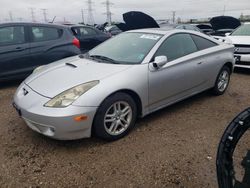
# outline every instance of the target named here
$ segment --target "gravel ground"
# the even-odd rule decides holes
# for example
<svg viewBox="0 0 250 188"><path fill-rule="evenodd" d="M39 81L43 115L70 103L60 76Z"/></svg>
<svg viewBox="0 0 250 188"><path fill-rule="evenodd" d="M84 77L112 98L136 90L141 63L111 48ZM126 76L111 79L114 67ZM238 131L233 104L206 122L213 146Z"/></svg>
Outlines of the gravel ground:
<svg viewBox="0 0 250 188"><path fill-rule="evenodd" d="M220 138L227 124L241 111L250 106L250 72L243 71L233 74L229 89L223 96L215 97L206 92L198 95L148 116L138 121L136 128L125 138L115 142L109 143L94 138L75 141L55 141L31 131L18 116L11 104L12 97L19 83L7 83L1 86L0 93L0 187L7 187L204 187L217 187L215 165L215 160L217 148Z"/></svg>

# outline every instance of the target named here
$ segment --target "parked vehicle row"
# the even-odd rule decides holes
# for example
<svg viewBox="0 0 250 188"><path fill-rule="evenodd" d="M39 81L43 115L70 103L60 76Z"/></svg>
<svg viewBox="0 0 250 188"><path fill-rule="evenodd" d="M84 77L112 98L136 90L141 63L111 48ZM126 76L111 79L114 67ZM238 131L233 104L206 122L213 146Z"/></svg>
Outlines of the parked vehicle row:
<svg viewBox="0 0 250 188"><path fill-rule="evenodd" d="M7 23L5 24L0 24L0 81L27 77L36 67L47 64L68 57L80 54L88 51L109 38L111 38L108 35L94 28L85 26L67 26L52 24L24 23Z"/></svg>
<svg viewBox="0 0 250 188"><path fill-rule="evenodd" d="M69 140L89 137L94 135L105 140L116 140L126 135L133 128L138 117L143 117L155 111L206 90L211 89L215 95L222 95L227 89L234 66L233 45L222 43L204 34L186 30L176 30L144 29L125 32L101 44L86 54L65 59L36 69L18 88L14 97L14 106L19 114L30 128L35 131L49 137L62 140Z"/></svg>

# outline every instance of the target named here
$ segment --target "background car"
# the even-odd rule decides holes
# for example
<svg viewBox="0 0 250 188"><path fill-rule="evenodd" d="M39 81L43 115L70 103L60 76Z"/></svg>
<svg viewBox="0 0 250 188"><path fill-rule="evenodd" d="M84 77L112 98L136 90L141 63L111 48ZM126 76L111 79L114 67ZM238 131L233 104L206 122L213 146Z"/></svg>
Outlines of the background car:
<svg viewBox="0 0 250 188"><path fill-rule="evenodd" d="M228 33L224 40L226 42L234 44L235 48L234 52L236 59L236 67L247 68L249 68L250 70L250 24L244 24L231 33Z"/></svg>
<svg viewBox="0 0 250 188"><path fill-rule="evenodd" d="M73 36L71 30L66 26L50 24L26 23L6 23L0 25L0 81L8 80L12 79L23 78L30 74L36 67L53 62L60 59L79 54L81 53L79 40Z"/></svg>
<svg viewBox="0 0 250 188"><path fill-rule="evenodd" d="M218 17L214 17L209 21L214 31L215 32L209 34L213 35L216 39L216 36L225 36L226 33L230 33L231 32L235 29L241 25L241 24L240 20L230 16L216 16Z"/></svg>
<svg viewBox="0 0 250 188"><path fill-rule="evenodd" d="M211 25L207 24L199 24L195 26L200 29L203 33L210 35L210 34L214 33L214 31Z"/></svg>
<svg viewBox="0 0 250 188"><path fill-rule="evenodd" d="M143 29L123 33L103 43L84 55L76 56L39 68L19 86L14 97L14 106L29 127L37 132L55 139L68 140L89 137L93 134L100 138L108 140L116 140L123 137L133 128L138 117L143 117L155 111L206 90L211 89L215 95L222 95L227 89L234 64L233 45L222 43L204 34L192 31L177 30Z"/></svg>
<svg viewBox="0 0 250 188"><path fill-rule="evenodd" d="M115 25L111 25L113 26L109 26L105 27L104 32L108 34L110 35L108 36L115 36L123 32Z"/></svg>
<svg viewBox="0 0 250 188"><path fill-rule="evenodd" d="M93 27L80 25L73 25L75 26L70 26L70 28L72 31L74 35L80 42L80 48L82 52L83 53L84 53L90 50L101 43L110 38L111 37L107 34Z"/></svg>

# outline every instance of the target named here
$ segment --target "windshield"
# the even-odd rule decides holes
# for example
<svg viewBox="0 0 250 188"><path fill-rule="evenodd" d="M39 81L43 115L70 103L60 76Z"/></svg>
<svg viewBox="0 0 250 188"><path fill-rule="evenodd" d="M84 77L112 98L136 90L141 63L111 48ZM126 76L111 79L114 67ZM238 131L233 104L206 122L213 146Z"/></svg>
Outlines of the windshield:
<svg viewBox="0 0 250 188"><path fill-rule="evenodd" d="M250 24L245 24L247 25L244 25L235 30L231 35L234 36L250 36Z"/></svg>
<svg viewBox="0 0 250 188"><path fill-rule="evenodd" d="M155 34L137 33L123 33L109 40L98 46L89 52L89 56L92 57L101 59L112 60L110 63L129 64L140 64L149 52L157 42L162 36L162 35Z"/></svg>

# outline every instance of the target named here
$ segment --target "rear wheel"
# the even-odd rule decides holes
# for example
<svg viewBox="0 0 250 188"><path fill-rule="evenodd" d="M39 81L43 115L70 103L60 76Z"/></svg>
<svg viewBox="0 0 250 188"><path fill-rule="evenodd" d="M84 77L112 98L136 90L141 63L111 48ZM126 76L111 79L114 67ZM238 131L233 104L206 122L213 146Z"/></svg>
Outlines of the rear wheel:
<svg viewBox="0 0 250 188"><path fill-rule="evenodd" d="M134 127L137 115L137 109L136 105L134 101L131 97L130 95L123 93L117 93L113 95L104 100L104 101L98 109L94 120L93 129L95 135L100 138L111 141L119 139L123 137L128 134L129 131Z"/></svg>
<svg viewBox="0 0 250 188"><path fill-rule="evenodd" d="M221 95L224 94L224 93L228 87L230 79L230 73L231 75L230 69L226 66L224 66L221 70L217 77L215 85L213 89L212 90L213 94L217 95Z"/></svg>

